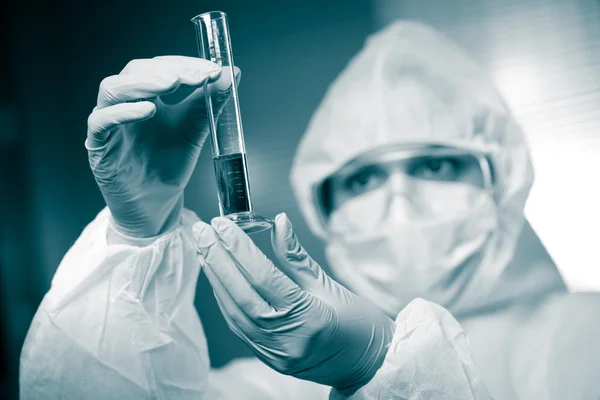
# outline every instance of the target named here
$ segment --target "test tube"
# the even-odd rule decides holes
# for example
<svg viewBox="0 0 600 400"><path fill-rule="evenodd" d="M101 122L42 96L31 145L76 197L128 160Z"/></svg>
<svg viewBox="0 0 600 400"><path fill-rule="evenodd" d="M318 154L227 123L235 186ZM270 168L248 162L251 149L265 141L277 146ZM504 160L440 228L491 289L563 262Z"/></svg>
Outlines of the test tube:
<svg viewBox="0 0 600 400"><path fill-rule="evenodd" d="M210 93L206 89L206 100L213 152L213 162L215 171L220 214L232 220L247 233L251 234L271 228L274 224L271 219L257 215L253 210L241 117L237 89L235 82L234 64L231 46L227 17L225 13L218 11L198 15L192 19L196 29L200 57L211 61L223 67L220 82L225 82Z"/></svg>

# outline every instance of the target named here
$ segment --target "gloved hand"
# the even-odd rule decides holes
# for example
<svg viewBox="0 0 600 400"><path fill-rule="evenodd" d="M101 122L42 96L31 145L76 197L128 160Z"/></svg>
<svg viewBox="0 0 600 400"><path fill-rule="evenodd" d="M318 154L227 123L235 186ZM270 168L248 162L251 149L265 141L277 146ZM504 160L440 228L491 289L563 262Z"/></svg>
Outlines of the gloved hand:
<svg viewBox="0 0 600 400"><path fill-rule="evenodd" d="M276 224L272 233L272 245L279 263L275 266L236 224L225 218L214 218L211 226L201 222L196 223L193 229L198 248L198 255L213 289L221 311L233 332L244 341L263 362L279 372L333 387L345 394L350 394L370 380L383 362L394 331L394 322L372 304L355 295L326 275L301 246L286 215L281 213L275 220Z"/></svg>
<svg viewBox="0 0 600 400"><path fill-rule="evenodd" d="M112 216L116 229L129 236L139 238L157 236L179 225L183 201L183 192L194 169L204 141L209 131L204 90L206 83L216 82L210 85L211 92L228 88L231 84L231 70L221 75L221 66L199 58L176 56L164 56L151 59L132 60L118 75L105 78L100 85L97 104L88 119L88 130L86 144L92 171ZM182 85L199 88L176 105L166 105L160 97L176 91Z"/></svg>

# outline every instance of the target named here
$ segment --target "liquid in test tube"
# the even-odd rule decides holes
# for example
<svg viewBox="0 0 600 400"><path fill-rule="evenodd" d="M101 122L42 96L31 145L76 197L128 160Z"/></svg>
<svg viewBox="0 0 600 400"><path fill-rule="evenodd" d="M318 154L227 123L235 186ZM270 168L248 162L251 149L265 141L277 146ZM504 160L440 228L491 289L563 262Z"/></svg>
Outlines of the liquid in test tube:
<svg viewBox="0 0 600 400"><path fill-rule="evenodd" d="M192 19L196 29L200 57L211 61L222 66L222 75L218 82L211 85L210 90L206 89L206 99L213 151L213 160L216 177L220 214L234 221L247 233L255 233L271 228L274 224L272 220L254 213L252 204L247 162L237 88L235 82L235 73L227 17L225 13L218 11L198 15Z"/></svg>
<svg viewBox="0 0 600 400"><path fill-rule="evenodd" d="M218 189L219 203L223 215L245 212L250 212L251 208L249 194L249 189L247 181L247 171L245 154L241 153L232 154L216 157L213 159Z"/></svg>

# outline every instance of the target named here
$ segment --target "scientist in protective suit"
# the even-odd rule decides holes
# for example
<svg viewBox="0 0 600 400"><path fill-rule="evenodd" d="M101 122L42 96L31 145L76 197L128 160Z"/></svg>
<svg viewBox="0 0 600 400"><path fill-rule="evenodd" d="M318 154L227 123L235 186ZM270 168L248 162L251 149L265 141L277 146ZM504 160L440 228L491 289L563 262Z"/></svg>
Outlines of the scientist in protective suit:
<svg viewBox="0 0 600 400"><path fill-rule="evenodd" d="M600 297L596 294L569 294L554 264L522 213L534 176L524 135L486 73L459 48L435 30L418 23L400 21L373 35L330 87L299 146L291 171L291 185L312 231L325 241L328 264L334 278L328 276L300 245L285 214L279 214L271 237L276 259L270 261L233 222L220 217L207 224L183 208L183 194L208 132L204 92L226 89L238 75L205 60L174 56L131 61L120 74L102 80L96 107L89 118L87 143L90 165L107 206L87 228L65 256L32 323L21 356L20 390L23 399L115 398L140 399L310 398L399 399L593 399L600 398ZM210 370L205 334L193 304L197 278L203 268L230 328L252 349L258 359L238 360L219 370ZM199 88L177 105L166 105L160 98L183 85Z"/></svg>

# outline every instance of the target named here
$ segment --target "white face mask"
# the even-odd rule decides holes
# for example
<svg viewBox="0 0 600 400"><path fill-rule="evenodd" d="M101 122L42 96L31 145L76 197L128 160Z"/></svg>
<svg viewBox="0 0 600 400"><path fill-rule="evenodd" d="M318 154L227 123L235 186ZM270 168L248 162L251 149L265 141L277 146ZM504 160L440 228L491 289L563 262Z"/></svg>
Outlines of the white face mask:
<svg viewBox="0 0 600 400"><path fill-rule="evenodd" d="M479 293L485 292L501 273L503 268L488 269L482 273L477 269L483 258L488 259L494 256L494 251L480 251L496 248L498 220L497 207L490 192L465 183L413 180L410 198L405 195L394 193L389 184L348 200L331 214L328 225L331 238L327 247L327 259L336 276L358 294L374 302L391 316L395 316L406 304L416 297L423 297L446 307L464 293L466 287L476 287Z"/></svg>

